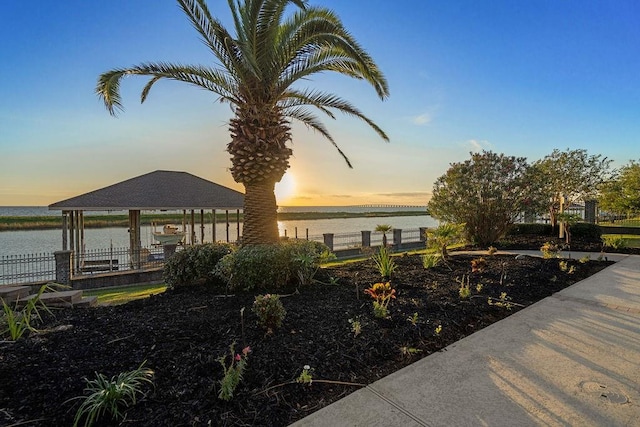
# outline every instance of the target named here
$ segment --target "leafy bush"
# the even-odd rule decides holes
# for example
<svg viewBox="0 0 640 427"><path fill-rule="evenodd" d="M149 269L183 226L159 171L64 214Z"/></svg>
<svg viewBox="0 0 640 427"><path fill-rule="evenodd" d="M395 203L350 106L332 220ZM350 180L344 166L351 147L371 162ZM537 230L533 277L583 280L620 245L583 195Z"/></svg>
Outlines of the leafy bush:
<svg viewBox="0 0 640 427"><path fill-rule="evenodd" d="M572 225L570 229L572 238L577 239L597 241L601 241L602 231L598 225L584 222L580 222Z"/></svg>
<svg viewBox="0 0 640 427"><path fill-rule="evenodd" d="M264 328L270 333L281 326L286 314L286 311L278 295L273 294L257 295L252 307L252 311L258 316L258 324Z"/></svg>
<svg viewBox="0 0 640 427"><path fill-rule="evenodd" d="M216 266L221 259L234 251L234 246L227 243L209 243L199 245L187 246L181 251L174 254L165 264L163 275L165 282L171 287L181 287L185 286L207 284L211 285L220 283L214 273Z"/></svg>
<svg viewBox="0 0 640 427"><path fill-rule="evenodd" d="M602 239L604 246L610 247L617 250L626 247L626 241L622 236L618 235L603 235Z"/></svg>
<svg viewBox="0 0 640 427"><path fill-rule="evenodd" d="M284 243L284 250L289 252L291 262L290 266L292 271L292 275L298 279L298 283L303 286L311 284L320 265L330 260L335 259L335 255L331 252L327 246L322 243L314 241L298 240L292 240Z"/></svg>
<svg viewBox="0 0 640 427"><path fill-rule="evenodd" d="M332 256L324 244L318 242L301 240L288 240L277 244L269 245L258 245L246 246L222 258L216 269L215 273L218 278L225 281L232 289L253 290L277 290L291 284L296 277L301 285L306 285L310 283L319 265Z"/></svg>
<svg viewBox="0 0 640 427"><path fill-rule="evenodd" d="M445 174L436 180L428 206L429 214L439 221L453 223L464 223L465 236L470 242L485 247L497 241L502 237L508 228L522 213L531 214L543 211L544 207L538 197L543 182L535 179L535 172L528 164L525 158L517 158L487 151L480 153L471 153L471 159L461 163L454 163Z"/></svg>
<svg viewBox="0 0 640 427"><path fill-rule="evenodd" d="M528 235L549 236L553 236L554 232L553 228L551 224L527 223L525 224L512 224L507 231L506 235Z"/></svg>
<svg viewBox="0 0 640 427"><path fill-rule="evenodd" d="M427 247L438 250L442 258L445 259L448 255L447 247L458 243L465 240L462 236L465 224L458 224L446 223L440 225L436 228L427 231Z"/></svg>

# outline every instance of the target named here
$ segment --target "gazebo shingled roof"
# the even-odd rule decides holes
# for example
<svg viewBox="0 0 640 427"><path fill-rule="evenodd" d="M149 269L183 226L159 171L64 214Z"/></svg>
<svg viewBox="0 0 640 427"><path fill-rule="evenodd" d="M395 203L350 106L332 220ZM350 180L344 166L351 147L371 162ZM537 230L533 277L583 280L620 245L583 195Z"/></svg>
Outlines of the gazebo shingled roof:
<svg viewBox="0 0 640 427"><path fill-rule="evenodd" d="M49 205L49 210L60 210L71 211L75 210L92 211L119 210L187 210L210 209L243 209L244 195L240 192L220 185L185 172L166 171L158 170L93 191Z"/></svg>

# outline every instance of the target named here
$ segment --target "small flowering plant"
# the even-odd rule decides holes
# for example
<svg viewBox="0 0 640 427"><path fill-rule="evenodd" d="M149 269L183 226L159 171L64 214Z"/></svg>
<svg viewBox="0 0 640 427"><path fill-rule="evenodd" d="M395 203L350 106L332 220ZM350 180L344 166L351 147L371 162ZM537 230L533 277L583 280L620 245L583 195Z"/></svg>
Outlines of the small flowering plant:
<svg viewBox="0 0 640 427"><path fill-rule="evenodd" d="M224 378L220 381L221 389L218 397L223 400L228 401L232 399L234 392L242 378L248 362L248 355L251 351L250 347L248 346L243 349L241 353L235 353L235 342L233 342L230 347L230 352L231 360L228 366L226 363L227 356L222 356L218 359L224 370Z"/></svg>
<svg viewBox="0 0 640 427"><path fill-rule="evenodd" d="M272 333L277 328L281 326L286 314L286 311L278 295L274 294L257 295L253 304L252 310L258 317L258 324L267 330L268 333Z"/></svg>
<svg viewBox="0 0 640 427"><path fill-rule="evenodd" d="M365 293L369 295L374 299L373 303L374 315L379 318L386 318L388 315L388 307L390 300L396 298L396 290L392 288L390 282L384 283L376 283L364 291Z"/></svg>
<svg viewBox="0 0 640 427"><path fill-rule="evenodd" d="M297 377L296 382L302 384L307 384L311 385L313 381L313 369L308 365L304 365L303 369L299 376Z"/></svg>
<svg viewBox="0 0 640 427"><path fill-rule="evenodd" d="M545 242L540 249L543 255L543 258L547 259L550 258L557 258L559 254L560 250L560 248L557 243L551 242Z"/></svg>

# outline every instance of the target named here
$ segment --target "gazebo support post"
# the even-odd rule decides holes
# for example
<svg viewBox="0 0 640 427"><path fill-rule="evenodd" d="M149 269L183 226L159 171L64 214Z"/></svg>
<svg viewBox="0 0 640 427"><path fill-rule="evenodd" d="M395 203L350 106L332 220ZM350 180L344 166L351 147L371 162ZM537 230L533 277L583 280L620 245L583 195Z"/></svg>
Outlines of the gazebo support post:
<svg viewBox="0 0 640 427"><path fill-rule="evenodd" d="M76 269L80 269L81 264L80 251L80 211L76 209L75 213L74 218L75 225L74 223L74 257L76 261Z"/></svg>
<svg viewBox="0 0 640 427"><path fill-rule="evenodd" d="M190 214L190 243L191 245L195 244L196 239L195 226L195 213L193 209L191 209Z"/></svg>
<svg viewBox="0 0 640 427"><path fill-rule="evenodd" d="M79 211L79 237L80 235L79 244L80 244L79 248L83 259L84 259L85 251L85 236L84 215L84 211Z"/></svg>
<svg viewBox="0 0 640 427"><path fill-rule="evenodd" d="M129 210L129 230L130 244L131 264L133 269L140 269L141 266L140 261L141 244L140 235L140 210Z"/></svg>
<svg viewBox="0 0 640 427"><path fill-rule="evenodd" d="M200 212L200 243L202 244L204 243L205 235L204 215L204 210L201 209Z"/></svg>
<svg viewBox="0 0 640 427"><path fill-rule="evenodd" d="M213 209L212 212L213 216L212 225L212 240L214 244L217 240L216 229L217 222L216 213L216 209Z"/></svg>
<svg viewBox="0 0 640 427"><path fill-rule="evenodd" d="M69 215L69 211L62 211L62 250L67 252L68 248L68 230L69 226L68 223Z"/></svg>
<svg viewBox="0 0 640 427"><path fill-rule="evenodd" d="M229 221L229 210L227 210L225 211L226 217L226 238L227 244L229 241L229 230L230 226Z"/></svg>
<svg viewBox="0 0 640 427"><path fill-rule="evenodd" d="M236 242L239 242L240 240L240 209L236 210L236 227L237 237Z"/></svg>

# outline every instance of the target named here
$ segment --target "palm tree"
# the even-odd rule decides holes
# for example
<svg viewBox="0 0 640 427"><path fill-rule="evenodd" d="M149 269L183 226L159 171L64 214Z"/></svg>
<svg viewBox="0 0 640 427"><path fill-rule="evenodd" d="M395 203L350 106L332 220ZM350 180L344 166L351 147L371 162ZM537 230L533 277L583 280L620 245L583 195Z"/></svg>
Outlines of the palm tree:
<svg viewBox="0 0 640 427"><path fill-rule="evenodd" d="M383 243L382 245L385 249L387 246L387 238L386 233L390 232L393 229L391 225L385 224L378 224L375 229L374 231L383 233Z"/></svg>
<svg viewBox="0 0 640 427"><path fill-rule="evenodd" d="M273 243L279 239L278 234L274 188L289 167L291 132L291 119L298 120L328 139L351 168L351 163L310 107L314 107L331 118L335 118L333 111L339 111L363 120L387 142L389 138L377 125L349 102L332 93L295 87L296 83L320 72L331 71L365 81L372 85L381 99L385 99L389 93L386 79L372 59L345 28L335 13L325 8L307 6L307 0L228 0L235 26L235 37L210 13L205 0L177 0L180 6L216 60L215 66L191 66L165 62L145 63L129 68L114 69L100 75L96 90L111 115L123 109L119 88L122 78L132 75L151 76L141 94L142 103L157 80L165 78L184 82L209 90L233 107L234 116L230 121L231 142L227 146L232 165L230 169L233 179L245 187L243 244ZM295 5L295 11L289 16L284 16L285 7Z"/></svg>

